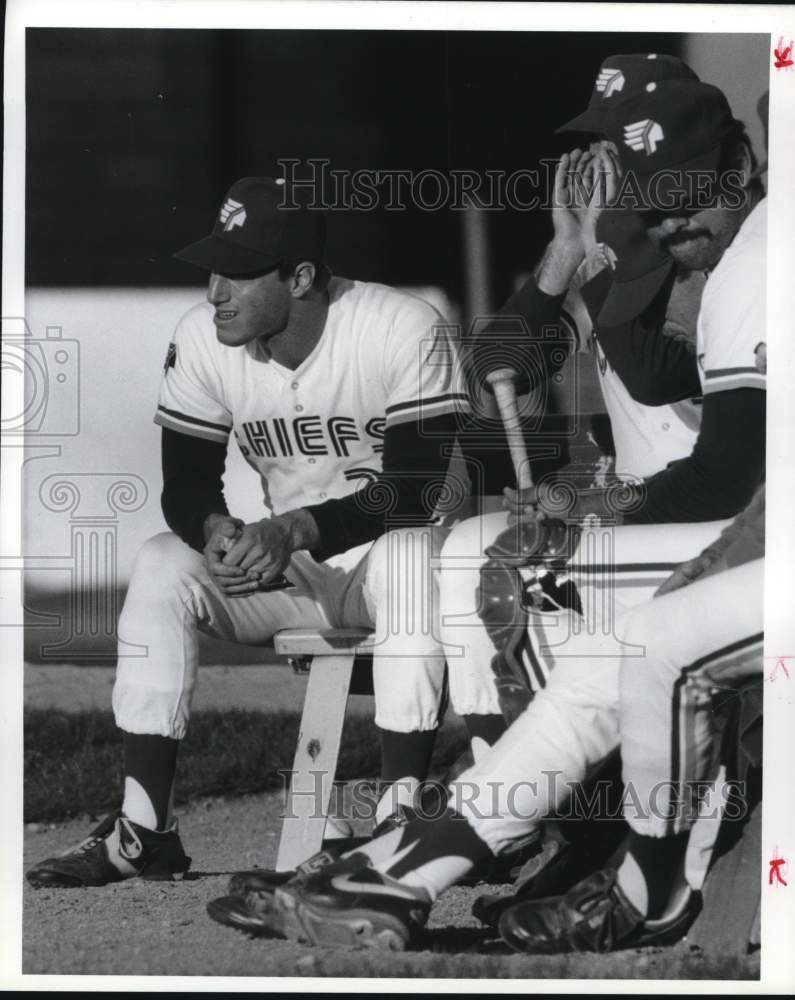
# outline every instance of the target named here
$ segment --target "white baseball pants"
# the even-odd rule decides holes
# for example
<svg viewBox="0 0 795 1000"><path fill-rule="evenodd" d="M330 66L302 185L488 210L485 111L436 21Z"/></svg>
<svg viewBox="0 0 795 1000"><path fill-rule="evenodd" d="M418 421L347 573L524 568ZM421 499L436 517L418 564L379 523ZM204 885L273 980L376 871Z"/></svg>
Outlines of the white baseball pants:
<svg viewBox="0 0 795 1000"><path fill-rule="evenodd" d="M277 630L294 627L364 627L376 630L373 669L377 726L402 733L436 728L445 674L444 656L432 620L436 609L435 586L431 568L433 545L439 546L442 537L436 527L391 531L368 546L360 546L318 565L307 552L296 553L285 573L294 587L280 591L258 593L245 597L227 597L216 585L206 569L203 557L170 532L149 539L138 553L118 629L121 642L144 648L143 656L119 655L112 703L117 725L126 732L182 738L187 728L198 666L198 629L215 637L248 645L268 644Z"/></svg>
<svg viewBox="0 0 795 1000"><path fill-rule="evenodd" d="M716 690L734 688L739 682L761 674L763 649L763 558L702 579L633 610L622 623L624 640L646 646L646 657L641 661L623 660L620 665L620 726L624 782L634 788L633 802L628 802L623 813L630 826L643 835L660 837L691 829L698 811L699 786L715 779L712 767L713 722L712 697Z"/></svg>
<svg viewBox="0 0 795 1000"><path fill-rule="evenodd" d="M451 787L450 805L465 816L482 839L497 853L528 835L545 815L562 805L576 783L619 743L619 674L623 663L642 668L649 647L624 634L624 622L631 609L647 601L678 564L694 556L715 539L726 522L711 523L597 528L584 534L568 566L581 598L583 615L567 610L552 614L532 612L527 633L527 665L536 693L529 707L491 749ZM507 515L499 513L459 525L445 544L441 558L441 630L448 656L451 699L457 711L499 712L489 663L494 650L477 614L478 562L474 545L488 544L507 523Z"/></svg>
<svg viewBox="0 0 795 1000"><path fill-rule="evenodd" d="M616 622L626 611L650 598L678 564L696 555L716 538L727 521L684 524L602 527L584 530L579 544L568 562L569 576L577 588L583 607L583 617L564 615L532 615L525 652L525 664L533 689L542 687L554 664L556 670L562 660L579 656L578 636L586 643L598 637L609 646L612 638L614 652L621 653L620 641L616 636ZM496 651L477 611L481 568L487 561L484 551L508 525L507 512L497 512L459 522L441 548L439 592L440 631L448 661L451 704L459 714L500 714L490 663Z"/></svg>

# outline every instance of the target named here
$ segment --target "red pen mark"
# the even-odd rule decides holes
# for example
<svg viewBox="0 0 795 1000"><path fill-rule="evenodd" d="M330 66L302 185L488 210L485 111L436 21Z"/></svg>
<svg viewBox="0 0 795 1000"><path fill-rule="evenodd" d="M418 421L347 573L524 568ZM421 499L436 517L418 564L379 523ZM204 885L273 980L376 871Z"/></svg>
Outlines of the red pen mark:
<svg viewBox="0 0 795 1000"><path fill-rule="evenodd" d="M770 867L768 885L776 885L780 884L786 887L788 884L781 871L782 867L786 865L786 860L782 857L778 857L777 847L774 848L773 857L769 863ZM774 883L774 877L776 880Z"/></svg>
<svg viewBox="0 0 795 1000"><path fill-rule="evenodd" d="M766 657L768 659L776 659L776 664L767 676L767 679L771 681L775 681L777 672L778 673L780 669L788 680L790 675L786 665L785 660L794 658L790 655L784 655L786 656Z"/></svg>
<svg viewBox="0 0 795 1000"><path fill-rule="evenodd" d="M793 66L793 59L792 55L793 47L793 41L791 40L788 46L784 46L783 35L779 40L778 46L774 48L774 57L775 55L774 66L776 69L789 68Z"/></svg>

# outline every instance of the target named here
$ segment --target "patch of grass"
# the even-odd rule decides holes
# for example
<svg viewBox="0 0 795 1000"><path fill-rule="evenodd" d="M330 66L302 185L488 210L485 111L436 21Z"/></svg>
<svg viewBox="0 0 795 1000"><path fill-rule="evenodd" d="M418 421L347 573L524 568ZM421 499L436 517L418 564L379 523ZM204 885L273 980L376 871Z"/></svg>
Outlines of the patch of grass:
<svg viewBox="0 0 795 1000"><path fill-rule="evenodd" d="M62 712L30 708L24 716L24 822L58 821L85 814L101 815L119 803L123 785L121 737L110 711ZM195 712L179 755L176 801L178 805L201 796L240 795L282 787L280 771L291 769L297 739L299 719L296 713L280 711L215 710ZM375 728L369 719L353 716L346 720L337 773L337 779L376 778L379 769L380 750ZM459 727L447 725L440 727L434 755L434 772L441 772L451 764L466 746Z"/></svg>

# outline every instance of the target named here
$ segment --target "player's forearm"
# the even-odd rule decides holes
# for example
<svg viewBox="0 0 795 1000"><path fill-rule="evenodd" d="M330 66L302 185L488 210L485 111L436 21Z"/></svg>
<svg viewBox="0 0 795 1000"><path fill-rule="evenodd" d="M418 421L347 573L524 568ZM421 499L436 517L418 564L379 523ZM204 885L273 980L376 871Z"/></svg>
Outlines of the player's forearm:
<svg viewBox="0 0 795 1000"><path fill-rule="evenodd" d="M312 516L318 531L318 545L308 547L316 560L323 561L333 555L374 540L390 529L427 524L435 514L435 502L445 484L450 454L455 440L456 418L451 414L433 418L421 423L407 423L387 428L384 439L383 470L377 478L347 496L306 507L305 511Z"/></svg>
<svg viewBox="0 0 795 1000"><path fill-rule="evenodd" d="M583 261L585 256L581 242L573 240L562 240L555 238L550 242L534 272L534 276L539 289L547 295L554 296L565 295L579 266Z"/></svg>
<svg viewBox="0 0 795 1000"><path fill-rule="evenodd" d="M427 500L434 493L432 480L426 480L427 490L419 488L418 484L393 476L379 476L378 480L353 494L308 508L318 527L320 542L311 551L316 560L323 561L338 553L375 540L388 530L427 524L433 516L433 509ZM444 480L442 476L436 483L441 489ZM385 497L389 502L384 510Z"/></svg>
<svg viewBox="0 0 795 1000"><path fill-rule="evenodd" d="M569 350L561 351L561 346L573 347L570 335L561 324L561 311L566 293L565 287L559 294L549 294L539 287L536 279L533 275L508 299L495 316L482 326L467 344L469 351L468 363L470 379L477 391L484 385L486 376L491 371L505 366L509 357L511 366L517 373L518 390L524 392L548 378L561 368ZM557 330L558 336L549 336Z"/></svg>
<svg viewBox="0 0 795 1000"><path fill-rule="evenodd" d="M765 475L765 394L762 390L742 388L705 396L701 431L691 456L673 463L645 482L645 499L639 510L626 517L629 523L656 523L719 520L734 516L748 504Z"/></svg>
<svg viewBox="0 0 795 1000"><path fill-rule="evenodd" d="M662 302L665 298L664 293L660 300L656 300L639 316L625 323L612 327L599 326L599 342L607 360L633 398L644 405L656 406L702 395L695 354L686 343L666 335L663 331L665 312ZM582 287L581 292L594 326L598 325L597 318L612 283L612 272L608 269L598 274Z"/></svg>
<svg viewBox="0 0 795 1000"><path fill-rule="evenodd" d="M209 517L229 515L223 492L223 473L225 465L226 445L180 433L164 428L161 436L163 485L161 507L168 527L191 547L201 552L206 542L205 523Z"/></svg>
<svg viewBox="0 0 795 1000"><path fill-rule="evenodd" d="M191 547L200 552L203 551L207 536L206 525L210 518L228 516L228 511L221 488L202 480L183 480L178 482L172 481L164 487L161 497L161 505L165 521L170 529Z"/></svg>
<svg viewBox="0 0 795 1000"><path fill-rule="evenodd" d="M292 551L309 550L315 550L320 546L321 542L320 530L316 519L308 509L300 508L286 512L273 520L283 523L289 535Z"/></svg>

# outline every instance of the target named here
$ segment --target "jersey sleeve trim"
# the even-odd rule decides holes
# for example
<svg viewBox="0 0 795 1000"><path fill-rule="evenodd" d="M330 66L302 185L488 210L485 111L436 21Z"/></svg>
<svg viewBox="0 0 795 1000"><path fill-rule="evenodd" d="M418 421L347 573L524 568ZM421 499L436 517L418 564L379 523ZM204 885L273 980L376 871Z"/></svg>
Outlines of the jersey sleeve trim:
<svg viewBox="0 0 795 1000"><path fill-rule="evenodd" d="M755 366L721 369L715 369L704 373L704 394L726 391L739 388L766 389L766 375L761 372Z"/></svg>
<svg viewBox="0 0 795 1000"><path fill-rule="evenodd" d="M202 420L159 405L154 418L155 423L173 430L193 436L226 443L232 427Z"/></svg>
<svg viewBox="0 0 795 1000"><path fill-rule="evenodd" d="M469 397L464 393L448 393L421 399L398 403L386 407L386 427L413 421L419 418L426 419L449 413L469 413Z"/></svg>

